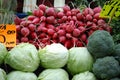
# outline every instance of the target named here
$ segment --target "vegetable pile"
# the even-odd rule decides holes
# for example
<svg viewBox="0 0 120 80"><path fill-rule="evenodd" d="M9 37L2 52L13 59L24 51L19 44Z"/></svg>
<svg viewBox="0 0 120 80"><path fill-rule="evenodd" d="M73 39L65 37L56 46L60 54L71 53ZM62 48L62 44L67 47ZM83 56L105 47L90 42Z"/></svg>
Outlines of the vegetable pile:
<svg viewBox="0 0 120 80"><path fill-rule="evenodd" d="M7 52L6 56L2 59L2 62L0 66L1 67L0 72L0 77L3 78L2 80L48 80L85 80L83 79L90 80L118 80L120 79L119 75L120 77L120 44L114 44L113 39L109 32L104 30L97 30L91 34L88 38L88 43L86 47L73 47L69 49L66 48L63 44L59 43L53 43L49 45L47 45L43 48L39 48L37 51L37 49L33 44L29 43L21 43L16 46L9 51L7 51L4 46L5 45L0 45L1 49L0 51L3 49L5 49L5 50L1 52L3 53ZM108 42L106 41L107 39L108 41ZM9 69L10 67L10 71Z"/></svg>
<svg viewBox="0 0 120 80"><path fill-rule="evenodd" d="M38 9L33 10L32 15L30 15L23 19L16 18L14 21L17 26L16 25L17 31L17 43L26 42L32 43L33 44L38 48L42 48L46 46L47 45L54 43L60 43L62 44L69 49L73 47L74 46L79 47L83 47L87 44L88 40L88 38L94 31L99 30L105 30L111 33L111 27L108 25L107 24L104 19L100 18L99 16L101 9L101 7L96 7L93 9L89 8L85 8L81 13L80 10L75 8L71 9L70 8L70 7L66 5L63 7L63 11L60 11L55 8L51 7L48 7L42 4L37 8Z"/></svg>

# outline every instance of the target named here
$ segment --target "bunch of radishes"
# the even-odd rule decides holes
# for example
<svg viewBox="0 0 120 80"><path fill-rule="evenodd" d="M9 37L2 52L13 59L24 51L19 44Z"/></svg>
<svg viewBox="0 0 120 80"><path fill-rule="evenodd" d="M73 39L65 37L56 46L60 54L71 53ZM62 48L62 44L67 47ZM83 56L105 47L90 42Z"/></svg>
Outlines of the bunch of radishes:
<svg viewBox="0 0 120 80"><path fill-rule="evenodd" d="M101 9L100 7L97 7L93 9L89 8L85 8L81 13L79 9L70 9L70 7L66 5L63 7L63 11L59 11L52 7L49 7L49 8L42 4L40 6L32 12L34 14L29 16L23 19L16 18L15 20L14 20L17 26L16 25L17 31L17 43L25 42L29 42L33 44L38 48L43 48L43 47L52 43L60 43L64 45L65 47L70 48L74 46L81 47L86 45L87 43L87 38L96 30L106 30L110 32L111 32L111 27L103 20L105 19L99 18L99 16Z"/></svg>

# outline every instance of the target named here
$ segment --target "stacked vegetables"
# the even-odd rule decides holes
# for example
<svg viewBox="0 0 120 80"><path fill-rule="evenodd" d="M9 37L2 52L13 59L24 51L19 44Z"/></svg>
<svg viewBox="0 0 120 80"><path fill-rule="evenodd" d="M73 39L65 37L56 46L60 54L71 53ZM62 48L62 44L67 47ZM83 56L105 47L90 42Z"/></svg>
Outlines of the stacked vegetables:
<svg viewBox="0 0 120 80"><path fill-rule="evenodd" d="M107 24L104 19L100 18L99 17L99 16L101 9L100 7L97 7L93 9L89 8L85 8L81 13L79 9L70 9L70 7L66 5L66 6L63 7L63 11L59 11L56 9L52 7L47 8L45 5L41 4L39 7L32 12L32 15L30 15L27 17L23 19L16 18L15 21L16 26L17 30L17 42L19 43L24 42L28 42L34 44L37 48L41 47L40 48L46 47L44 46L54 43L60 43L62 44L69 49L70 48L74 46L81 47L86 45L88 41L87 39L94 31L99 30L105 30L111 32L111 27L108 25Z"/></svg>
<svg viewBox="0 0 120 80"><path fill-rule="evenodd" d="M109 33L109 32L102 30L98 30L94 32L89 36L88 41L87 47L73 47L69 49L68 49L63 45L59 43L55 43L48 45L41 49L41 47L38 51L37 48L33 45L29 43L21 43L16 46L9 51L7 51L4 45L0 45L0 53L3 53L1 55L5 55L3 59L0 59L1 64L0 67L1 67L5 70L0 69L0 75L3 79L4 80L22 80L22 79L26 80L30 79L31 80L37 80L35 79L42 80L67 80L85 80L83 79L92 80L119 80L120 70L120 48L120 44L115 45L111 36ZM10 70L6 67L3 67L1 66L3 63L7 65L4 66L8 66L12 69L9 71Z"/></svg>

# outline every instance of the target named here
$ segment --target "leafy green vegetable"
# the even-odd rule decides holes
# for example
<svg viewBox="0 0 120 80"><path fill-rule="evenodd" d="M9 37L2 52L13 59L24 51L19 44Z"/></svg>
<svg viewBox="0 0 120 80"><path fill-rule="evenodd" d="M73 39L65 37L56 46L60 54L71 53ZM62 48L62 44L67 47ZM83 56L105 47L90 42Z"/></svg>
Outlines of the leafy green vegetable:
<svg viewBox="0 0 120 80"><path fill-rule="evenodd" d="M92 73L88 71L85 72L81 73L80 73L73 76L72 80L96 80L96 78L93 73Z"/></svg>
<svg viewBox="0 0 120 80"><path fill-rule="evenodd" d="M50 45L48 45L42 49L39 50L39 55L41 62L42 67L47 68L59 68L65 66L66 62L67 64L68 56L68 52L67 48L62 45L63 44L58 43L54 43Z"/></svg>
<svg viewBox="0 0 120 80"><path fill-rule="evenodd" d="M92 69L93 61L93 59L91 55L88 51L86 47L74 47L70 49L69 52L69 56L67 66L68 71L73 75L76 74L81 73L79 72L90 71Z"/></svg>
<svg viewBox="0 0 120 80"><path fill-rule="evenodd" d="M113 39L115 43L116 44L120 43L120 20L117 20L113 19L110 24L110 25L112 28L112 33Z"/></svg>
<svg viewBox="0 0 120 80"><path fill-rule="evenodd" d="M2 64L8 52L5 46L1 43L0 44L0 64Z"/></svg>
<svg viewBox="0 0 120 80"><path fill-rule="evenodd" d="M37 76L33 73L28 72L16 71L12 71L14 72L10 72L7 76L7 79L5 80L37 80Z"/></svg>
<svg viewBox="0 0 120 80"><path fill-rule="evenodd" d="M35 46L31 44L27 43L22 43L18 45L12 49L11 48L11 52L10 50L5 60L5 63L9 64L11 67L17 70L24 71L30 71L30 72L34 71L38 68L40 60L39 59L38 52Z"/></svg>
<svg viewBox="0 0 120 80"><path fill-rule="evenodd" d="M0 67L0 80L6 80L6 72L2 69Z"/></svg>
<svg viewBox="0 0 120 80"><path fill-rule="evenodd" d="M102 58L98 58L93 65L93 72L96 76L96 77L101 79L104 80L102 79L108 80L112 78L117 77L120 73L120 68L119 63L114 57L110 57L109 56Z"/></svg>
<svg viewBox="0 0 120 80"><path fill-rule="evenodd" d="M69 80L69 78L68 74L65 70L61 69L47 69L45 70L39 74L38 79L39 80Z"/></svg>
<svg viewBox="0 0 120 80"><path fill-rule="evenodd" d="M90 53L96 58L108 56L109 55L113 52L114 42L112 37L109 33L109 32L102 30L99 30L95 31L90 37L89 35L88 41L87 48Z"/></svg>

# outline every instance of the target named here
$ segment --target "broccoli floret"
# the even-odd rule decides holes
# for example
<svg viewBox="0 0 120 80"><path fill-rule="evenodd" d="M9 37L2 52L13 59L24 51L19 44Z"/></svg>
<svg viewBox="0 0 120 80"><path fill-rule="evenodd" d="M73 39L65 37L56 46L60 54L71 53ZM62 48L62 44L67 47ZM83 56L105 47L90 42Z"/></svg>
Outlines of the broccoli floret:
<svg viewBox="0 0 120 80"><path fill-rule="evenodd" d="M109 79L112 80L120 80L120 78L112 78L114 79Z"/></svg>
<svg viewBox="0 0 120 80"><path fill-rule="evenodd" d="M112 51L113 53L114 42L112 37L109 32L102 30L98 30L93 33L91 34L93 35L89 36L88 41L87 48L89 52L94 56L92 57L98 58L107 57L105 56L111 55Z"/></svg>
<svg viewBox="0 0 120 80"><path fill-rule="evenodd" d="M93 72L96 76L97 77L101 79L107 79L108 80L112 78L117 77L120 73L120 66L118 61L113 57L107 56L108 57L100 58L96 59L95 63L93 65Z"/></svg>

